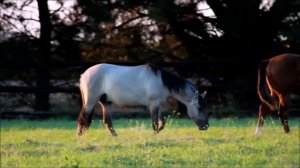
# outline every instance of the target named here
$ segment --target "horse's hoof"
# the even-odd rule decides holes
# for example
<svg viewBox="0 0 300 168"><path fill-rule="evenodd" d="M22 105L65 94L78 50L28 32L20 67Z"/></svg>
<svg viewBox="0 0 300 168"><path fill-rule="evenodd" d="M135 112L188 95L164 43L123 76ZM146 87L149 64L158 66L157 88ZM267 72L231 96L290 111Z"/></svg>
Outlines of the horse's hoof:
<svg viewBox="0 0 300 168"><path fill-rule="evenodd" d="M255 132L255 133L257 136L261 136L262 134L262 128L260 127L258 127Z"/></svg>
<svg viewBox="0 0 300 168"><path fill-rule="evenodd" d="M260 137L261 135L262 137L262 132L257 132L256 130L255 135L256 135Z"/></svg>
<svg viewBox="0 0 300 168"><path fill-rule="evenodd" d="M82 131L80 130L81 131L78 130L76 134L77 137L80 137L82 135Z"/></svg>
<svg viewBox="0 0 300 168"><path fill-rule="evenodd" d="M157 130L155 132L154 130L154 135L156 135L160 132Z"/></svg>
<svg viewBox="0 0 300 168"><path fill-rule="evenodd" d="M288 125L285 125L284 128L285 133L288 134L290 133L290 130Z"/></svg>
<svg viewBox="0 0 300 168"><path fill-rule="evenodd" d="M76 135L78 137L82 136L82 132L77 132Z"/></svg>

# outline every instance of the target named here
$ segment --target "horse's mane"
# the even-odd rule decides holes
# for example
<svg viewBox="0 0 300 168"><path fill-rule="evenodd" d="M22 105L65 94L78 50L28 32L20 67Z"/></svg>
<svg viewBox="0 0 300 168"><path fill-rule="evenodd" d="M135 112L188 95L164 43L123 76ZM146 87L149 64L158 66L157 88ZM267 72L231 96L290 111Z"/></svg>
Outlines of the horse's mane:
<svg viewBox="0 0 300 168"><path fill-rule="evenodd" d="M153 64L148 64L148 68L149 66L152 71L153 71L155 75L161 74L161 78L163 83L165 87L167 87L170 92L174 92L179 93L181 89L182 90L185 89L185 88L187 84L191 84L193 87L193 84L189 81L181 77L159 67Z"/></svg>

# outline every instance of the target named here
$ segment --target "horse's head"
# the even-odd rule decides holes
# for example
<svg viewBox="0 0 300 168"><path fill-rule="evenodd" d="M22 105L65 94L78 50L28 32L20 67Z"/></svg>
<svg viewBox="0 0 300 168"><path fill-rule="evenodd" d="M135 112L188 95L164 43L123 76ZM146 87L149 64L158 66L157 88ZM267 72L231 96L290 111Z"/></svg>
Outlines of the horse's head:
<svg viewBox="0 0 300 168"><path fill-rule="evenodd" d="M187 106L187 110L188 114L195 122L199 129L200 130L207 130L209 126L208 120L208 116L206 112L204 110L203 105L203 101L206 94L206 91L205 91L201 94L197 91L196 90L192 98L188 103Z"/></svg>

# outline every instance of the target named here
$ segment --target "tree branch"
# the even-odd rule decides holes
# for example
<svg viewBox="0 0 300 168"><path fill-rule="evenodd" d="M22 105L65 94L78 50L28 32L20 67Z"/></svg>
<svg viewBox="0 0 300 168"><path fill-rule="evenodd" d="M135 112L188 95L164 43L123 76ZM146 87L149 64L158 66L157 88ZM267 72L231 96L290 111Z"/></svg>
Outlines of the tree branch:
<svg viewBox="0 0 300 168"><path fill-rule="evenodd" d="M140 15L129 19L124 22L118 26L114 26L113 29L113 30L118 29L125 26L131 22L138 19L146 17L148 17L148 15L144 14L141 13Z"/></svg>

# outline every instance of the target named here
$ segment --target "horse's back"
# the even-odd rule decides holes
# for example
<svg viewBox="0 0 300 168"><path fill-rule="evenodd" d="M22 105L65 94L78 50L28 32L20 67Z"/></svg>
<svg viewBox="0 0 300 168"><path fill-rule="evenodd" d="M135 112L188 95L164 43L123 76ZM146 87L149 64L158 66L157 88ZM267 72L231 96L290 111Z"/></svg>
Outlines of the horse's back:
<svg viewBox="0 0 300 168"><path fill-rule="evenodd" d="M134 79L139 79L145 72L142 70L146 69L142 67L145 65L135 66L125 66L110 64L105 63L101 63L93 66L87 69L81 76L83 77L90 78L90 79L95 78L95 80L99 80L99 78L105 78L108 80L125 80L123 81Z"/></svg>
<svg viewBox="0 0 300 168"><path fill-rule="evenodd" d="M129 66L125 66L109 64L100 64L102 73L105 77L105 80L117 84L129 85L127 86L132 87L138 85L147 85L146 81L152 83L150 82L157 78L156 77L147 67L147 65Z"/></svg>
<svg viewBox="0 0 300 168"><path fill-rule="evenodd" d="M279 55L269 59L269 63L267 67L266 68L266 73L268 77L268 78L272 83L274 88L278 91L283 93L290 92L298 94L300 93L300 55L294 54L283 54Z"/></svg>

